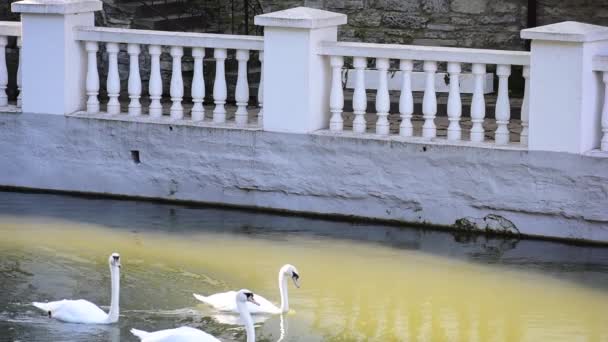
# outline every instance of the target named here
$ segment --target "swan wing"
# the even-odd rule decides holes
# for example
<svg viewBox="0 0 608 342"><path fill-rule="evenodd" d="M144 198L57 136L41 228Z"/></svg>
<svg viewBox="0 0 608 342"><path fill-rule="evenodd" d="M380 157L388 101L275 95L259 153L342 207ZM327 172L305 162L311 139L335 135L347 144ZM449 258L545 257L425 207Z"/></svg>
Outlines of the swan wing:
<svg viewBox="0 0 608 342"><path fill-rule="evenodd" d="M217 310L221 311L238 312L235 299L236 297L236 291L230 291L226 292L213 294L209 296L205 296L194 294L195 298L200 301L211 306Z"/></svg>
<svg viewBox="0 0 608 342"><path fill-rule="evenodd" d="M229 291L227 292L219 293L208 296L204 296L196 294L193 294L196 299L211 306L219 311L238 313L235 299L236 291ZM281 309L263 297L258 295L255 295L256 301L261 305L257 306L247 301L247 306L251 314L281 314Z"/></svg>
<svg viewBox="0 0 608 342"><path fill-rule="evenodd" d="M207 333L195 328L187 327L178 327L180 328L162 330L154 332L146 332L135 329L130 330L135 336L139 337L142 342L219 342L221 341Z"/></svg>
<svg viewBox="0 0 608 342"><path fill-rule="evenodd" d="M81 299L79 300L65 300L43 303L37 302L31 303L36 307L43 311L51 313L51 317L65 322L74 323L97 324L107 323L108 314L106 313L96 305L86 300Z"/></svg>
<svg viewBox="0 0 608 342"><path fill-rule="evenodd" d="M281 309L271 302L265 298L256 294L255 299L260 305L258 306L252 303L248 302L247 303L248 308L251 314L281 314Z"/></svg>

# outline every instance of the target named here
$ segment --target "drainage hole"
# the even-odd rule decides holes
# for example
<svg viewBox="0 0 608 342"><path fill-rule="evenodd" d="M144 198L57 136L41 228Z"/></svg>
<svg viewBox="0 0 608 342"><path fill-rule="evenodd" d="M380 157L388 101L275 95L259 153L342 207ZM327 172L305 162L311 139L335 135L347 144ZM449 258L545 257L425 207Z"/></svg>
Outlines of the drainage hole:
<svg viewBox="0 0 608 342"><path fill-rule="evenodd" d="M131 157L133 161L135 164L139 164L141 163L140 156L140 152L137 150L131 150Z"/></svg>

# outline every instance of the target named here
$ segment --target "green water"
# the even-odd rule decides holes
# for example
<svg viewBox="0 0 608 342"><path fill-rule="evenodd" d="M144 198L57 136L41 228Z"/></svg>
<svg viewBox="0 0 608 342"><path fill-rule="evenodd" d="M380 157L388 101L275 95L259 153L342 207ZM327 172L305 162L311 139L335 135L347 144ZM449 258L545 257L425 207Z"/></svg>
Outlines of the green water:
<svg viewBox="0 0 608 342"><path fill-rule="evenodd" d="M289 286L291 312L285 315L258 319L255 333L260 341L608 341L608 248L572 246L558 243L494 239L373 225L364 225L207 208L200 209L145 203L75 198L62 196L0 192L0 341L137 341L128 332L130 328L156 330L186 325L202 329L226 341L245 341L244 328L195 301L192 292L207 294L246 287L278 304L277 271L282 264L291 263L299 268L302 286L299 290ZM90 326L60 323L47 317L29 305L31 301L85 298L106 308L109 304L110 279L106 256L115 251L122 255L121 294L121 316L118 324L109 326Z"/></svg>

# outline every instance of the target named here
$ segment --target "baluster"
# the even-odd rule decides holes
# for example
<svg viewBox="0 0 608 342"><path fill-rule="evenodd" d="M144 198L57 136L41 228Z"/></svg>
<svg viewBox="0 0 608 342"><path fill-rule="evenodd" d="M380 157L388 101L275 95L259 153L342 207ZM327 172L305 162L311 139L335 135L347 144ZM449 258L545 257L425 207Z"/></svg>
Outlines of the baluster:
<svg viewBox="0 0 608 342"><path fill-rule="evenodd" d="M522 105L521 110L521 123L522 129L520 137L520 144L524 145L528 145L528 131L529 109L529 77L530 75L529 70L529 66L523 66L523 77L525 81L524 90L524 96Z"/></svg>
<svg viewBox="0 0 608 342"><path fill-rule="evenodd" d="M227 91L225 75L225 60L227 56L227 49L216 48L214 51L214 57L216 60L216 71L214 84L213 93L215 108L213 112L213 122L218 123L224 123L226 120L226 113L225 106L227 95Z"/></svg>
<svg viewBox="0 0 608 342"><path fill-rule="evenodd" d="M460 120L462 112L462 108L460 90L460 84L459 79L461 71L461 64L456 62L448 62L448 70L450 82L447 108L447 112L449 123L447 130L447 140L453 141L457 141L461 140L462 133L461 132Z"/></svg>
<svg viewBox="0 0 608 342"><path fill-rule="evenodd" d="M139 66L139 62L140 46L137 44L128 44L127 48L130 60L129 76L128 81L128 90L130 101L128 108L128 114L132 116L136 116L141 115L141 108L140 99L142 90L140 73Z"/></svg>
<svg viewBox="0 0 608 342"><path fill-rule="evenodd" d="M497 127L495 133L495 143L501 145L508 144L510 139L508 127L510 116L510 104L508 92L508 79L511 73L511 65L497 65L496 73L499 79L499 84L498 93L495 111L495 116Z"/></svg>
<svg viewBox="0 0 608 342"><path fill-rule="evenodd" d="M258 88L258 94L257 94L259 110L258 115L258 124L261 128L263 125L263 95L264 65L263 60L264 56L264 52L263 51L259 51L260 71L260 80Z"/></svg>
<svg viewBox="0 0 608 342"><path fill-rule="evenodd" d="M399 104L399 109L401 118L400 131L400 136L408 137L413 136L413 126L411 121L414 109L412 90L411 85L411 75L413 68L413 62L410 60L400 60L400 69L402 72L402 83Z"/></svg>
<svg viewBox="0 0 608 342"><path fill-rule="evenodd" d="M22 71L21 69L23 52L22 54L22 41L21 37L17 37L17 46L19 50L18 65L16 77L16 82L18 91L17 102L17 106L20 107L22 106Z"/></svg>
<svg viewBox="0 0 608 342"><path fill-rule="evenodd" d="M193 104L191 111L191 119L194 121L199 121L204 120L204 116L205 114L203 104L205 93L205 89L203 67L203 59L205 55L205 48L192 48L192 54L194 61L194 67L193 78L192 82L191 93Z"/></svg>
<svg viewBox="0 0 608 342"><path fill-rule="evenodd" d="M484 92L484 80L486 69L486 64L475 64L472 67L472 72L474 76L474 90L471 107L471 118L472 124L470 140L473 142L484 142L484 132L483 123L485 116L485 104L483 90Z"/></svg>
<svg viewBox="0 0 608 342"><path fill-rule="evenodd" d="M389 129L388 114L390 107L390 102L388 88L388 74L389 60L386 58L376 58L376 67L378 71L379 78L376 99L376 110L378 118L376 124L376 134L383 135L389 135Z"/></svg>
<svg viewBox="0 0 608 342"><path fill-rule="evenodd" d="M6 93L6 89L8 84L8 72L6 62L6 47L8 40L6 36L0 36L0 106L8 106L8 97Z"/></svg>
<svg viewBox="0 0 608 342"><path fill-rule="evenodd" d="M425 61L423 68L426 74L425 87L423 98L423 114L424 122L422 132L422 136L425 138L432 138L436 137L436 126L434 121L437 113L437 104L435 88L435 73L437 69L437 62L433 61Z"/></svg>
<svg viewBox="0 0 608 342"><path fill-rule="evenodd" d="M87 41L85 44L85 48L87 52L87 68L86 81L87 107L87 113L99 113L100 109L100 103L98 98L100 83L97 62L98 43L95 41Z"/></svg>
<svg viewBox="0 0 608 342"><path fill-rule="evenodd" d="M365 85L365 70L367 66L367 58L363 57L354 57L353 63L355 70L355 87L353 97L353 109L354 113L353 130L356 133L362 133L366 132L366 121L365 116L367 105L367 97Z"/></svg>
<svg viewBox="0 0 608 342"><path fill-rule="evenodd" d="M343 124L342 113L344 102L342 86L342 76L343 56L330 56L330 63L332 70L332 77L330 95L330 110L331 114L330 123L330 131L343 131Z"/></svg>
<svg viewBox="0 0 608 342"><path fill-rule="evenodd" d="M247 106L249 99L249 88L247 76L247 62L249 59L249 50L239 50L236 51L236 58L238 62L238 67L237 82L235 92L235 97L237 108L235 115L235 123L239 126L243 126L247 124L248 120L248 115Z"/></svg>
<svg viewBox="0 0 608 342"><path fill-rule="evenodd" d="M150 117L157 118L162 117L162 105L160 101L162 96L162 79L160 69L160 64L161 46L157 45L150 45L148 49L150 54L151 62L149 86L148 90L150 99L149 112Z"/></svg>
<svg viewBox="0 0 608 342"><path fill-rule="evenodd" d="M108 55L108 61L109 65L107 79L107 86L106 84L109 100L107 106L107 114L120 114L120 104L118 100L120 92L120 81L118 69L118 65L117 56L119 51L119 47L118 43L107 43L106 48Z"/></svg>
<svg viewBox="0 0 608 342"><path fill-rule="evenodd" d="M182 100L184 92L184 88L182 76L182 72L181 59L183 55L183 47L179 46L172 46L170 50L170 54L172 57L172 71L170 85L170 93L172 104L170 111L170 115L171 119L177 120L183 118L183 111Z"/></svg>
<svg viewBox="0 0 608 342"><path fill-rule="evenodd" d="M604 100L602 112L601 123L601 127L603 135L601 142L601 148L600 146L601 151L608 151L608 72L603 72L603 79L605 91L604 92Z"/></svg>

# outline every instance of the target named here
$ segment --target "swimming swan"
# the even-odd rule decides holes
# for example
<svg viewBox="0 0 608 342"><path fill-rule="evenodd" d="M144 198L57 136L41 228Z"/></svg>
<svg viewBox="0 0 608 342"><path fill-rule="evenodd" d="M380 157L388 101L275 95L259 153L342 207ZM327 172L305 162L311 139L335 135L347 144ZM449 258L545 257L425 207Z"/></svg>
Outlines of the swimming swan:
<svg viewBox="0 0 608 342"><path fill-rule="evenodd" d="M107 324L116 323L119 318L119 306L120 261L120 257L118 253L112 253L109 258L109 262L111 278L111 303L109 311L107 314L96 305L86 300L81 299L77 300L65 300L44 303L38 302L32 302L33 305L48 314L49 318L54 318L61 321L72 323L95 324Z"/></svg>
<svg viewBox="0 0 608 342"><path fill-rule="evenodd" d="M220 342L220 340L207 333L195 328L187 327L179 327L179 328L156 331L157 332L147 332L135 329L131 329L132 334L140 338L141 342ZM247 337L247 342L255 342L255 332L252 318L248 308L248 302L256 306L260 305L254 298L254 294L248 290L244 289L234 293L233 301L236 306L242 321L245 325Z"/></svg>
<svg viewBox="0 0 608 342"><path fill-rule="evenodd" d="M286 264L279 270L278 279L281 301L281 306L280 308L261 296L257 296L257 301L261 304L258 306L248 304L249 311L253 314L277 314L286 313L289 311L289 307L287 283L287 278L290 277L293 281L295 286L299 289L299 275L296 268L292 265ZM209 296L204 296L197 294L193 294L196 299L209 305L220 311L238 312L233 299L236 291L229 291L227 292L214 294Z"/></svg>

